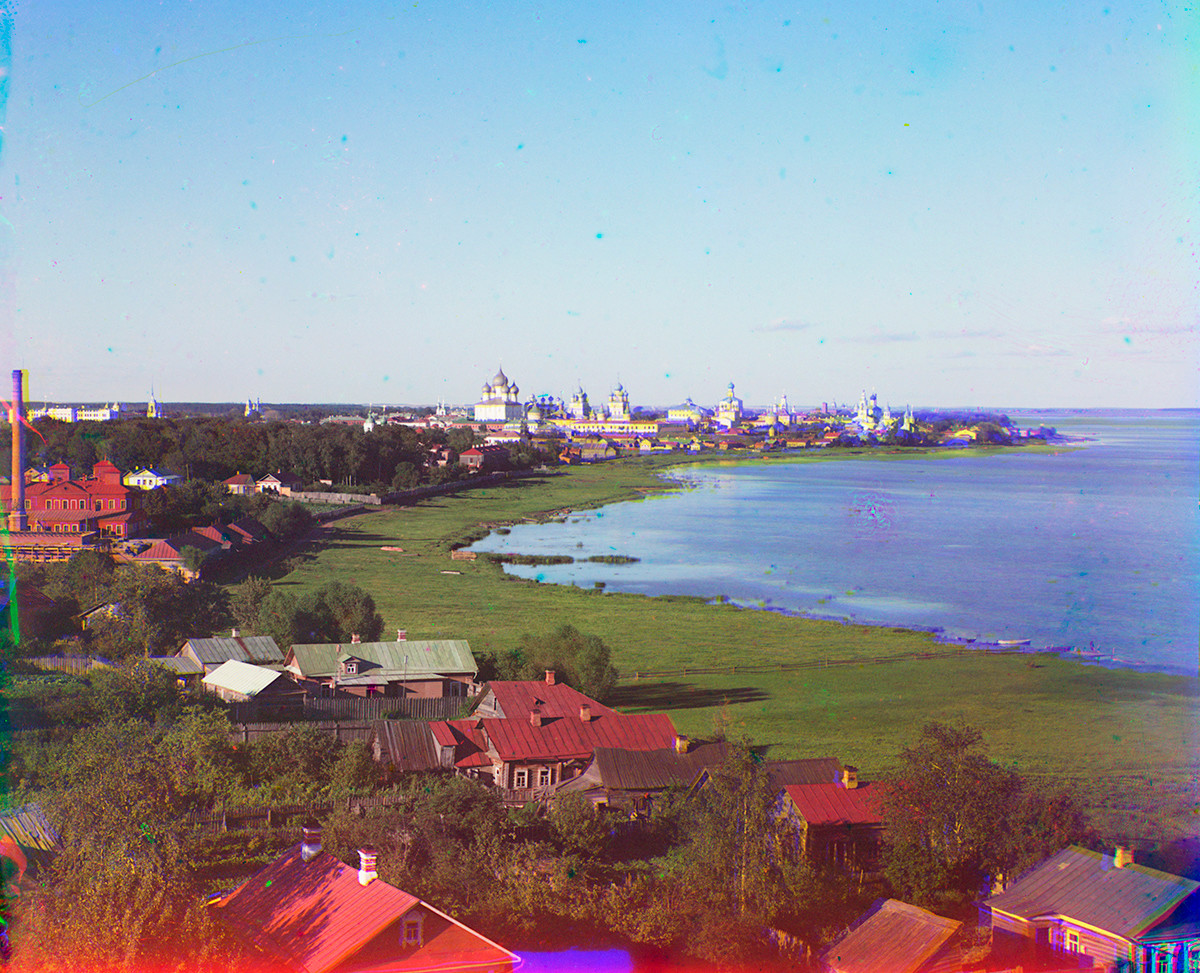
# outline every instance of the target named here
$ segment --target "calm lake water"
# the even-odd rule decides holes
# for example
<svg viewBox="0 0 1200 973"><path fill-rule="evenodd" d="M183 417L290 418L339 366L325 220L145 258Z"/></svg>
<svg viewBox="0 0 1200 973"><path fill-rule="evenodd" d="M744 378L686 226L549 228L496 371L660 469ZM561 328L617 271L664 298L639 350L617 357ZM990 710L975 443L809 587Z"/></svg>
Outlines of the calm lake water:
<svg viewBox="0 0 1200 973"><path fill-rule="evenodd" d="M479 551L573 555L576 564L509 568L514 573L548 582L654 595L673 593L727 598L738 604L811 616L938 630L946 637L987 641L1030 639L1033 647L1061 647L1096 653L1107 663L1196 674L1200 635L1200 412L1009 413L1022 427L1044 423L1082 441L1083 448L1050 454L1010 452L986 457L886 460L875 458L790 462L774 459L675 471L685 491L573 514L566 523L516 526L509 535L492 535L474 546ZM611 565L581 560L606 553L639 558L635 564Z"/></svg>

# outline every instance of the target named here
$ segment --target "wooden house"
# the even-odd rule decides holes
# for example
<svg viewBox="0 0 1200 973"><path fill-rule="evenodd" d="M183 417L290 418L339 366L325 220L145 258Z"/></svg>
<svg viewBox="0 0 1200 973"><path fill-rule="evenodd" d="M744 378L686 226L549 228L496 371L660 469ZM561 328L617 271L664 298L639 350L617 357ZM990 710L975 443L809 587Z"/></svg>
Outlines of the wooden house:
<svg viewBox="0 0 1200 973"><path fill-rule="evenodd" d="M218 914L244 939L260 949L267 958L256 970L277 973L466 973L470 971L509 973L520 965L520 957L414 895L386 883L377 877L377 856L369 849L360 850L357 870L322 849L319 829L305 829L303 840L231 892L212 902Z"/></svg>
<svg viewBox="0 0 1200 973"><path fill-rule="evenodd" d="M595 747L591 760L578 776L565 780L555 787L555 793L582 792L594 805L618 807L637 812L646 812L656 796L671 787L689 787L700 773L721 765L729 758L729 748L725 742L704 743L693 746L684 736L677 736L673 747L651 750L633 750L605 747Z"/></svg>
<svg viewBox="0 0 1200 973"><path fill-rule="evenodd" d="M303 690L292 680L277 669L271 669L231 659L220 665L202 679L202 686L226 702L255 703L264 708L276 711L299 710L303 704Z"/></svg>
<svg viewBox="0 0 1200 973"><path fill-rule="evenodd" d="M779 798L779 814L795 838L796 846L814 865L828 865L861 871L872 871L878 867L882 847L883 831L880 784L858 783L856 768L843 767L842 780L836 782L793 784L785 785Z"/></svg>
<svg viewBox="0 0 1200 973"><path fill-rule="evenodd" d="M188 639L177 653L177 657L190 659L201 667L206 675L225 662L233 659L253 665L271 667L279 670L283 669L284 656L271 636L241 636L235 628L230 637Z"/></svg>
<svg viewBox="0 0 1200 973"><path fill-rule="evenodd" d="M1200 965L1200 883L1136 864L1131 850L1119 848L1112 854L1070 846L1022 875L1007 888L980 904L980 925L991 928L993 965L1070 964L1102 973L1193 973Z"/></svg>
<svg viewBox="0 0 1200 973"><path fill-rule="evenodd" d="M959 951L954 940L963 923L936 915L918 907L892 899L879 899L844 933L823 950L820 956L820 969L825 973L955 973L962 968Z"/></svg>
<svg viewBox="0 0 1200 973"><path fill-rule="evenodd" d="M418 698L468 697L477 672L477 665L466 640L443 640L380 642L353 641L341 644L295 644L289 650L283 664L294 678L315 694L326 697L349 695Z"/></svg>

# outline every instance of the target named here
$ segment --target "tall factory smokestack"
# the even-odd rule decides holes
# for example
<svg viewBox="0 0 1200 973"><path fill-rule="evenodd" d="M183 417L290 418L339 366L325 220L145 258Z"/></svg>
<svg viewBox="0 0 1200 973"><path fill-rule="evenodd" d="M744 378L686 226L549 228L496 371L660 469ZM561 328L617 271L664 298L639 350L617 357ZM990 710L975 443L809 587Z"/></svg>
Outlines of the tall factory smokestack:
<svg viewBox="0 0 1200 973"><path fill-rule="evenodd" d="M27 517L25 511L24 482L24 422L23 371L15 368L12 373L12 402L10 412L10 419L12 431L12 453L10 503L8 519L8 528L10 532L26 531L27 527Z"/></svg>

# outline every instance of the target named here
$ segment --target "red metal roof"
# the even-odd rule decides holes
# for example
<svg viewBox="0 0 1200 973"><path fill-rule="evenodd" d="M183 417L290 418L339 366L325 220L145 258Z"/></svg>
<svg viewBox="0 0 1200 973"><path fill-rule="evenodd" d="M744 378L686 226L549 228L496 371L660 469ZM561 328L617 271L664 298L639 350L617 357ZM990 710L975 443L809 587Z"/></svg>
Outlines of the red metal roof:
<svg viewBox="0 0 1200 973"><path fill-rule="evenodd" d="M364 886L359 883L357 871L325 851L306 863L302 858L298 844L217 903L225 915L247 931L263 939L295 968L314 973L337 969L351 971L409 971L459 968L475 965L503 969L516 959L515 955L406 892L377 879ZM426 914L426 939L418 949L401 950L397 937L381 934L416 907L445 921L432 923Z"/></svg>
<svg viewBox="0 0 1200 973"><path fill-rule="evenodd" d="M666 714L620 715L609 711L586 722L573 715L546 719L536 728L529 719L483 719L483 726L490 743L502 760L568 759L585 758L591 755L597 746L633 750L655 750L673 746L676 734L672 721Z"/></svg>
<svg viewBox="0 0 1200 973"><path fill-rule="evenodd" d="M839 783L827 784L786 785L783 790L807 823L811 825L866 825L882 823L878 789L870 784L862 784L852 789L847 789Z"/></svg>
<svg viewBox="0 0 1200 973"><path fill-rule="evenodd" d="M535 705L545 717L578 717L581 704L588 704L593 714L617 715L615 711L569 686L561 683L549 684L542 680L527 680L523 681L492 681L487 683L504 718L528 718Z"/></svg>
<svg viewBox="0 0 1200 973"><path fill-rule="evenodd" d="M431 730L439 745L454 747L455 767L462 769L477 767L492 767L492 761L487 751L487 742L483 730L478 727L479 720L434 721L430 724Z"/></svg>

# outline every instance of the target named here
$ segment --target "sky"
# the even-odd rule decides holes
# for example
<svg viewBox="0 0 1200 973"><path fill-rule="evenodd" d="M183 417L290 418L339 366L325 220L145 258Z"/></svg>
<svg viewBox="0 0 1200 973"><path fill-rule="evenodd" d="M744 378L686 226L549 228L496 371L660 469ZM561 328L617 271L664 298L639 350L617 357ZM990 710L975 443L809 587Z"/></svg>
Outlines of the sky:
<svg viewBox="0 0 1200 973"><path fill-rule="evenodd" d="M596 403L622 382L636 405L715 404L731 381L748 405L855 402L863 389L893 406L1200 407L1195 214L1200 196L1200 13L1176 3L910 3L512 2L300 3L275 0L53 3L1 0L4 123L0 168L0 366L28 369L30 401L194 401L472 403L500 365L525 397L585 390Z"/></svg>

